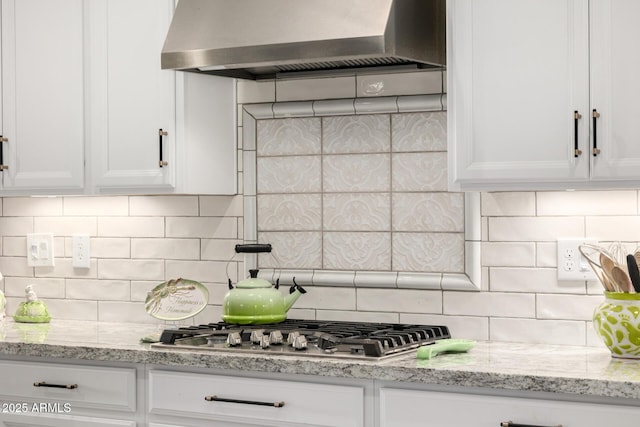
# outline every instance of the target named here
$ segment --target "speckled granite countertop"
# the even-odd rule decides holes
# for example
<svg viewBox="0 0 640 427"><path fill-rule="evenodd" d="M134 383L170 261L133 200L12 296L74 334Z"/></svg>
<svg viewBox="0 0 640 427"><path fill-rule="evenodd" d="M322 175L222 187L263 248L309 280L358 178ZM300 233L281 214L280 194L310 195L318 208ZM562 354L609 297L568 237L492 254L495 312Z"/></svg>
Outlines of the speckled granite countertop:
<svg viewBox="0 0 640 427"><path fill-rule="evenodd" d="M0 357L13 358L25 356L55 359L122 362L172 366L212 368L274 373L299 374L361 379L370 379L428 384L561 393L594 397L606 397L640 399L640 361L613 359L605 348L539 345L497 342L480 342L467 353L442 355L430 360L417 360L414 353L382 361L359 361L329 358L286 357L152 349L139 341L141 337L160 332L161 328L153 325L53 320L50 324L18 324L6 319L0 325Z"/></svg>

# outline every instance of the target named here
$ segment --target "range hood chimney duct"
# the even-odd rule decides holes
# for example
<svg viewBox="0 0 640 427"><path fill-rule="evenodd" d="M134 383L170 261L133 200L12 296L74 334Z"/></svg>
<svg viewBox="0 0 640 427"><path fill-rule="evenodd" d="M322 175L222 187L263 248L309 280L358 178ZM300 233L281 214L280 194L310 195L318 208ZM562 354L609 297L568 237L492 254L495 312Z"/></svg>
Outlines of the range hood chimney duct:
<svg viewBox="0 0 640 427"><path fill-rule="evenodd" d="M445 0L179 0L161 55L162 68L249 79L271 79L291 75L331 71L346 73L371 69L379 70L416 69L446 66L445 29Z"/></svg>

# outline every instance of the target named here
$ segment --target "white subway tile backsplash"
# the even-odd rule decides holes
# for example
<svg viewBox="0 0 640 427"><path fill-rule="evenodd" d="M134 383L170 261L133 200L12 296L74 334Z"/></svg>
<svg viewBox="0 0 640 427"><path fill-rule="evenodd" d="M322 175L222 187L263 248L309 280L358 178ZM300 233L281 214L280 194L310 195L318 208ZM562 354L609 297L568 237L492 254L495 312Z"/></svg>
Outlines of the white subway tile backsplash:
<svg viewBox="0 0 640 427"><path fill-rule="evenodd" d="M316 310L316 317L318 320L335 321L351 321L364 322L387 323L399 323L399 317L398 313L384 312L373 312L351 311L321 310Z"/></svg>
<svg viewBox="0 0 640 427"><path fill-rule="evenodd" d="M442 72L439 70L436 71L421 72L409 72L393 74L365 75L357 75L357 83L358 91L357 96L370 96L411 95L418 93L422 94L441 93L442 89Z"/></svg>
<svg viewBox="0 0 640 427"><path fill-rule="evenodd" d="M542 216L575 215L585 216L602 215L638 215L638 208L637 191L629 190L627 191L572 191L550 192L541 192L537 193L537 215Z"/></svg>
<svg viewBox="0 0 640 427"><path fill-rule="evenodd" d="M169 259L173 260L177 259L186 260L190 260L199 259L200 251L200 239L178 239L134 238L131 241L131 258L159 259Z"/></svg>
<svg viewBox="0 0 640 427"><path fill-rule="evenodd" d="M235 269L235 263L231 263L227 271L228 262L210 261L196 261L166 260L166 279L184 278L201 282L208 282L227 283L229 278L235 283L237 280L237 273Z"/></svg>
<svg viewBox="0 0 640 427"><path fill-rule="evenodd" d="M237 218L231 217L166 217L166 237L168 238L237 238ZM162 235L158 236L146 236L149 237L165 237Z"/></svg>
<svg viewBox="0 0 640 427"><path fill-rule="evenodd" d="M586 322L582 321L544 320L532 318L526 319L502 318L492 318L490 320L490 340L535 343L541 343L563 345L586 345Z"/></svg>
<svg viewBox="0 0 640 427"><path fill-rule="evenodd" d="M506 266L533 267L536 266L536 244L532 242L482 242L482 265L491 267Z"/></svg>
<svg viewBox="0 0 640 427"><path fill-rule="evenodd" d="M227 261L236 256L236 259L240 258L240 255L236 255L235 250L235 245L242 243L242 240L232 239L200 239L201 250L200 259L203 260Z"/></svg>
<svg viewBox="0 0 640 427"><path fill-rule="evenodd" d="M90 256L93 258L131 258L131 239L123 237L90 237ZM73 239L70 236L65 239L65 256L70 257L72 256L72 243Z"/></svg>
<svg viewBox="0 0 640 427"><path fill-rule="evenodd" d="M97 233L89 234L104 237L164 237L165 233L165 217L101 217L97 218ZM68 232L64 234L70 235L75 232Z"/></svg>
<svg viewBox="0 0 640 427"><path fill-rule="evenodd" d="M295 308L305 308L321 310L347 310L356 311L356 292L355 288L309 286L306 293L296 301Z"/></svg>
<svg viewBox="0 0 640 427"><path fill-rule="evenodd" d="M275 102L275 81L257 81L241 79L237 79L237 100L238 104L260 103L265 102Z"/></svg>
<svg viewBox="0 0 640 427"><path fill-rule="evenodd" d="M585 294L585 281L557 281L557 269L553 268L529 268L491 267L489 272L490 290L496 292L549 293L570 293Z"/></svg>
<svg viewBox="0 0 640 427"><path fill-rule="evenodd" d="M68 216L70 217L33 217L33 232L40 233L53 233L55 237L56 235L69 236L75 233L82 234L87 234L94 237L97 233L98 227L98 218L94 217L88 217L82 216L74 217ZM111 217L103 217L106 219L111 219ZM127 220L123 218L118 218L121 220ZM16 234L8 234L12 235Z"/></svg>
<svg viewBox="0 0 640 427"><path fill-rule="evenodd" d="M485 317L465 316L428 315L411 313L400 313L400 322L414 324L439 325L443 325L447 326L452 336L456 338L478 340L489 340L489 318Z"/></svg>
<svg viewBox="0 0 640 427"><path fill-rule="evenodd" d="M68 279L66 281L66 298L70 299L83 300L116 301L129 301L131 296L131 286L129 281L123 280Z"/></svg>
<svg viewBox="0 0 640 427"><path fill-rule="evenodd" d="M34 290L40 299L52 298L65 298L65 278L53 278L49 277L45 278L25 277L7 277L5 280L5 285L4 292L7 297L17 297L24 298L26 297L25 288L29 285L34 285Z"/></svg>
<svg viewBox="0 0 640 427"><path fill-rule="evenodd" d="M61 199L63 202L63 214L66 216L125 216L129 215L129 198L126 196L114 196L102 197L97 196L93 197L65 197ZM61 213L51 214L54 215L61 215Z"/></svg>
<svg viewBox="0 0 640 427"><path fill-rule="evenodd" d="M530 192L494 192L492 193L482 193L481 198L481 212L482 216L494 217L495 216L533 216L536 212L536 193Z"/></svg>
<svg viewBox="0 0 640 427"><path fill-rule="evenodd" d="M26 234L34 232L34 219L31 217L0 217L0 236L26 236Z"/></svg>
<svg viewBox="0 0 640 427"><path fill-rule="evenodd" d="M535 311L535 294L517 293L483 292L465 292L445 291L443 294L443 313L450 315L488 316L523 318L534 318L536 314Z"/></svg>
<svg viewBox="0 0 640 427"><path fill-rule="evenodd" d="M585 237L585 222L583 218L567 216L568 217L490 217L488 225L489 229L489 235L488 237L490 241L556 241L559 237L566 238L578 238ZM597 237L589 233L589 237ZM640 230L638 236L640 240ZM640 226L640 218L638 223Z"/></svg>
<svg viewBox="0 0 640 427"><path fill-rule="evenodd" d="M536 257L537 263L535 264L539 267L557 267L557 244L554 242L537 242L536 245Z"/></svg>
<svg viewBox="0 0 640 427"><path fill-rule="evenodd" d="M243 200L242 196L200 196L199 200L200 206L200 216L216 216L221 217L225 216L234 217L243 217Z"/></svg>
<svg viewBox="0 0 640 427"><path fill-rule="evenodd" d="M34 267L28 267L26 257L18 257L4 256L0 258L0 271L4 277L18 276L16 277L34 277Z"/></svg>
<svg viewBox="0 0 640 427"><path fill-rule="evenodd" d="M75 320L98 321L98 301L65 299L48 299L46 302L47 308L52 318L52 319L71 320Z"/></svg>
<svg viewBox="0 0 640 427"><path fill-rule="evenodd" d="M593 238L599 241L620 241L633 242L640 241L640 216L588 216L585 218L586 226L586 236Z"/></svg>
<svg viewBox="0 0 640 427"><path fill-rule="evenodd" d="M60 197L17 197L13 198L6 198L2 206L2 213L4 217L33 216L60 216L63 212L63 199Z"/></svg>
<svg viewBox="0 0 640 427"><path fill-rule="evenodd" d="M160 260L139 260L131 259L127 260L117 259L98 259L98 273L97 278L101 279L122 280L157 280L160 282L164 281L165 276L164 261Z"/></svg>
<svg viewBox="0 0 640 427"><path fill-rule="evenodd" d="M155 217L160 216L197 216L199 213L198 196L132 196L129 198L130 210L130 216L151 216Z"/></svg>
<svg viewBox="0 0 640 427"><path fill-rule="evenodd" d="M542 319L584 320L592 321L593 317L593 313L595 308L604 301L604 296L572 295L561 295L537 294L537 318Z"/></svg>
<svg viewBox="0 0 640 427"><path fill-rule="evenodd" d="M369 311L405 313L442 314L442 292L438 291L434 291L403 289L384 289L360 288L356 290L357 296L357 309L360 311Z"/></svg>
<svg viewBox="0 0 640 427"><path fill-rule="evenodd" d="M99 315L97 320L104 322L120 322L143 323L148 323L152 324L156 323L160 323L160 321L154 318L147 313L144 308L144 304L132 302L106 301L99 301Z"/></svg>

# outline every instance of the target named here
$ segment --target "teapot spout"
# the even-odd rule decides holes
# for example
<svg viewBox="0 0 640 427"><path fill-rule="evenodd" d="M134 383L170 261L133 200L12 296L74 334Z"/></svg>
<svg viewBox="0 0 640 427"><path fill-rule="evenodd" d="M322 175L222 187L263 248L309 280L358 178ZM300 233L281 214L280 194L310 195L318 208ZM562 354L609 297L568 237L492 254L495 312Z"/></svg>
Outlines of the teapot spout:
<svg viewBox="0 0 640 427"><path fill-rule="evenodd" d="M289 295L284 297L285 312L288 312L289 310L297 300L297 299L307 291L295 282L295 276L293 279L293 286L291 286L289 291Z"/></svg>

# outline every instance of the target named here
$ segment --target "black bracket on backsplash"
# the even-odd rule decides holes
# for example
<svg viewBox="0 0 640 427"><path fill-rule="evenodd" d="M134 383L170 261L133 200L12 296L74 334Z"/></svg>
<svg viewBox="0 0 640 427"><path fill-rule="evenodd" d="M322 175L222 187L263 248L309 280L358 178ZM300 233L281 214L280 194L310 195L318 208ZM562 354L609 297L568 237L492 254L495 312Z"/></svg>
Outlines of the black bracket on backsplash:
<svg viewBox="0 0 640 427"><path fill-rule="evenodd" d="M273 250L271 244L237 244L235 247L235 253L269 253Z"/></svg>

